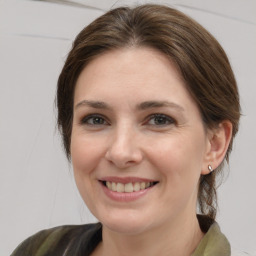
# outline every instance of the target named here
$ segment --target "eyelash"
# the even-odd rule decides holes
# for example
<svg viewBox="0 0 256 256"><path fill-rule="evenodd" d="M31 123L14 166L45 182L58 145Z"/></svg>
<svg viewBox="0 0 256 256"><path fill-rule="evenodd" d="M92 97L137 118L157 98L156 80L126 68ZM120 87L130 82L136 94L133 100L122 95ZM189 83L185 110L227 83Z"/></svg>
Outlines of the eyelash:
<svg viewBox="0 0 256 256"><path fill-rule="evenodd" d="M176 121L171 117L164 114L156 113L158 114L153 114L148 117L147 117L145 122L143 122L143 125L155 126L159 126L162 127L174 124L176 124ZM110 124L106 119L105 117L99 114L90 114L92 115L85 116L85 117L81 119L80 124L83 125L95 126L110 125ZM159 120L164 121L164 125L163 123L157 124L150 124L151 119L155 121L160 118L162 118ZM99 121L101 122L99 123L95 123L94 121L98 122ZM92 123L89 122L92 121Z"/></svg>

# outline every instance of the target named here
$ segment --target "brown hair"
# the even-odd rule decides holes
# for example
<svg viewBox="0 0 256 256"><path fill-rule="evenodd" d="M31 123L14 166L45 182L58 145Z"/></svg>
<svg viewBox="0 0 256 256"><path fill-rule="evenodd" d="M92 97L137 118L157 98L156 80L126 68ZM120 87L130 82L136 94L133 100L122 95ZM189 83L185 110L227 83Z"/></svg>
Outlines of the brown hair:
<svg viewBox="0 0 256 256"><path fill-rule="evenodd" d="M76 38L58 80L57 96L58 118L58 124L62 137L67 157L70 158L70 144L72 128L73 108L73 99L76 82L83 68L95 57L106 51L127 47L150 47L158 50L174 61L179 69L189 91L200 109L203 121L206 127L213 128L222 121L229 120L233 126L233 134L226 156L227 162L232 146L233 138L237 132L240 114L239 95L234 75L225 52L213 36L195 21L177 10L165 6L148 4L133 8L123 7L111 10L94 21L82 30ZM199 182L198 201L201 213L205 214L214 219L216 215L216 186L215 182L216 176L222 169L223 163L216 170L208 175L202 175Z"/></svg>

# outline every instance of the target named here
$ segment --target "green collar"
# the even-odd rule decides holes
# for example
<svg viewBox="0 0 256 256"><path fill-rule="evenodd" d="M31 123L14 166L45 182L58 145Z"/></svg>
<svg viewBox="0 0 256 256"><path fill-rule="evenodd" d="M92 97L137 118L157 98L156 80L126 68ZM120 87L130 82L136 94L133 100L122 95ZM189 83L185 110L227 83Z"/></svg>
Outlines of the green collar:
<svg viewBox="0 0 256 256"><path fill-rule="evenodd" d="M214 222L209 229L199 244L197 248L191 256L230 256L231 252L230 245L226 237L221 232L219 225L215 222Z"/></svg>

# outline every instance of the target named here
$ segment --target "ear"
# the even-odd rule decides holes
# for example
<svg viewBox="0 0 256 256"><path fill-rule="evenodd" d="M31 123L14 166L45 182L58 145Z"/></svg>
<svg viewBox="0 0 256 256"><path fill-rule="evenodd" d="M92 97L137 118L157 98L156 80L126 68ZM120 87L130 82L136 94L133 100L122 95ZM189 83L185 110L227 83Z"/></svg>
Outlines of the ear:
<svg viewBox="0 0 256 256"><path fill-rule="evenodd" d="M201 174L204 175L209 174L210 171L208 167L211 166L213 170L217 168L222 162L226 154L232 135L232 124L229 120L225 120L218 125L218 127L211 129L208 130L207 139L207 147L205 157L203 163Z"/></svg>

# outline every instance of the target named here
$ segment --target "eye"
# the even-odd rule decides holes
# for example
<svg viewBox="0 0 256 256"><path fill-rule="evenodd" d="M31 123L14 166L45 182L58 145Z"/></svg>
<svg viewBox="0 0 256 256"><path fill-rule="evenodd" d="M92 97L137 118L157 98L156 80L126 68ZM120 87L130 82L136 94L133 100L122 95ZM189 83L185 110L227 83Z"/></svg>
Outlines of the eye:
<svg viewBox="0 0 256 256"><path fill-rule="evenodd" d="M89 125L94 126L108 125L108 123L103 116L95 114L91 115L89 115L85 117L81 120L81 124Z"/></svg>
<svg viewBox="0 0 256 256"><path fill-rule="evenodd" d="M155 115L151 115L148 120L147 124L157 126L165 126L170 125L175 123L175 120L169 116L168 116L164 114L153 114Z"/></svg>

